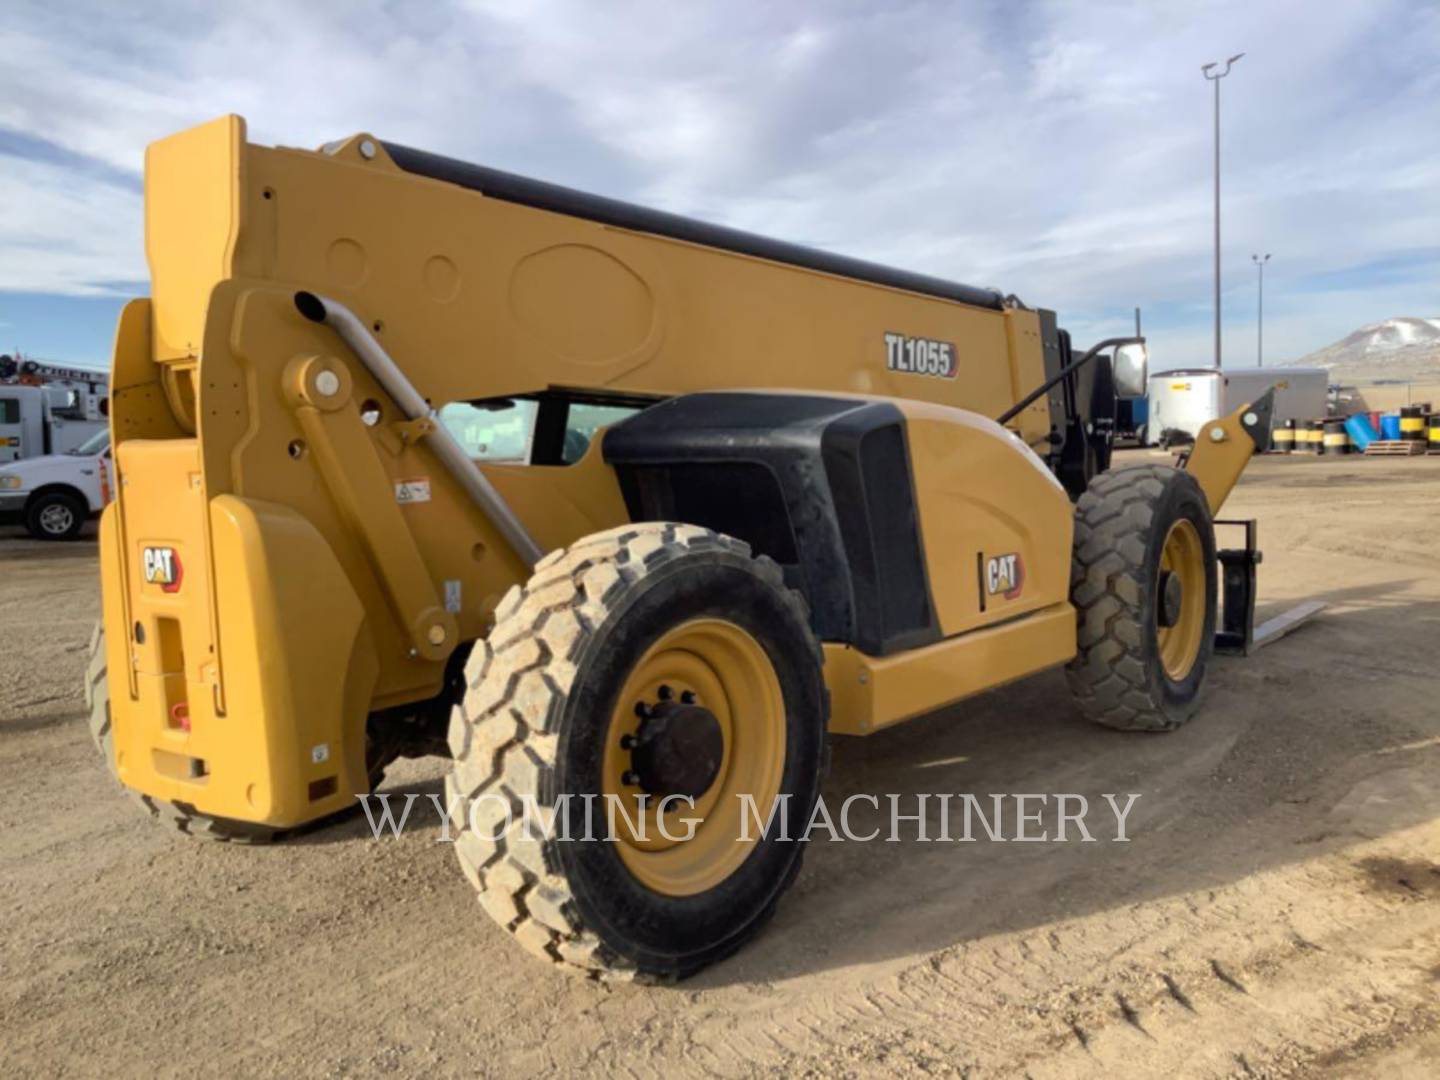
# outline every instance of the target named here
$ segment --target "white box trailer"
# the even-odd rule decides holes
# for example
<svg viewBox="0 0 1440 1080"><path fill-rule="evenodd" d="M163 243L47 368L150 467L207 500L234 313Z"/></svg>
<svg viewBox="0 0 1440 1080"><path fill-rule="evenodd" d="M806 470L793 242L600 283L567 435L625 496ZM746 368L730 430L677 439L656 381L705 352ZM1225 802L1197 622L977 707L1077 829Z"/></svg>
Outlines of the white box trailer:
<svg viewBox="0 0 1440 1080"><path fill-rule="evenodd" d="M1272 386L1276 389L1272 426L1279 427L1288 419L1301 420L1323 419L1327 414L1328 372L1325 368L1289 368L1181 369L1151 374L1148 387L1149 411L1145 445L1160 445L1193 441L1204 425L1259 397Z"/></svg>

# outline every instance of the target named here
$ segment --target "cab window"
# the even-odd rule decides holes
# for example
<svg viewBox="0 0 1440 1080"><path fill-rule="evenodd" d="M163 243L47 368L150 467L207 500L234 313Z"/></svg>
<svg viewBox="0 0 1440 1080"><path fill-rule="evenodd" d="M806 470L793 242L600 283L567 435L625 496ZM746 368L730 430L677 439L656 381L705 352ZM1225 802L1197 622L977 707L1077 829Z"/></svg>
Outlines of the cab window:
<svg viewBox="0 0 1440 1080"><path fill-rule="evenodd" d="M440 420L472 458L478 461L493 463L529 464L538 403L532 400L514 399L500 399L474 403L458 402L448 404L439 411Z"/></svg>
<svg viewBox="0 0 1440 1080"><path fill-rule="evenodd" d="M21 420L19 399L13 398L0 398L0 424L19 424Z"/></svg>
<svg viewBox="0 0 1440 1080"><path fill-rule="evenodd" d="M91 436L77 447L67 452L73 456L96 456L103 453L109 457L109 429L102 429Z"/></svg>
<svg viewBox="0 0 1440 1080"><path fill-rule="evenodd" d="M474 460L487 463L546 465L571 465L582 459L601 430L621 421L653 403L652 399L579 399L557 392L547 392L534 397L494 399L449 403L438 412L441 421Z"/></svg>
<svg viewBox="0 0 1440 1080"><path fill-rule="evenodd" d="M575 401L568 403L568 407L561 450L561 464L572 464L584 456L598 431L630 416L639 411L638 406L628 405L602 404Z"/></svg>

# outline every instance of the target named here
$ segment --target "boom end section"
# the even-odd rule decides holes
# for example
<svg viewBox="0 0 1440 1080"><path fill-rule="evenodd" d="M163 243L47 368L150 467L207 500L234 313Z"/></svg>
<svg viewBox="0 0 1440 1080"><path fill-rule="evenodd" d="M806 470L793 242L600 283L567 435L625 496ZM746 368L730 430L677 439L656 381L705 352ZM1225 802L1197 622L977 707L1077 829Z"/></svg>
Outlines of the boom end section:
<svg viewBox="0 0 1440 1080"><path fill-rule="evenodd" d="M1254 402L1244 405L1231 414L1205 425L1202 429L1183 467L1200 485L1207 499L1212 518L1216 516L1253 455L1268 449L1274 404L1274 391L1273 387Z"/></svg>

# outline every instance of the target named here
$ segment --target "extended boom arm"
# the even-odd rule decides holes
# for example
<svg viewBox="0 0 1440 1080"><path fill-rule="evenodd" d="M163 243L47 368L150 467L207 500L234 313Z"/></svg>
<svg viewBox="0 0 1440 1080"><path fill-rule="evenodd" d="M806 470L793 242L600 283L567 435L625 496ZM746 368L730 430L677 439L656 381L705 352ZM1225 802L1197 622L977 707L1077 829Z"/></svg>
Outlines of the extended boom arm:
<svg viewBox="0 0 1440 1080"><path fill-rule="evenodd" d="M1241 407L1228 416L1205 425L1183 463L1183 468L1197 480L1206 496L1212 517L1216 516L1253 454L1268 449L1274 400L1273 387L1254 402Z"/></svg>

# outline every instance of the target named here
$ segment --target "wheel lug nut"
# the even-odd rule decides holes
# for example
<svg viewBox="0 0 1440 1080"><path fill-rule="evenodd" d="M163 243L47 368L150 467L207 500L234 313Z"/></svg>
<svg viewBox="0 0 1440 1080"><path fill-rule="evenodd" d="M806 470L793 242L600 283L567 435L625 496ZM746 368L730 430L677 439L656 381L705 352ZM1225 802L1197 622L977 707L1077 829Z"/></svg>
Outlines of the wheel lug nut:
<svg viewBox="0 0 1440 1080"><path fill-rule="evenodd" d="M658 697L662 700L670 700L673 695L672 689L667 685L661 685L658 689Z"/></svg>
<svg viewBox="0 0 1440 1080"><path fill-rule="evenodd" d="M645 702L641 701L636 703L634 710L636 716L641 719L647 719L651 713Z"/></svg>
<svg viewBox="0 0 1440 1080"><path fill-rule="evenodd" d="M696 694L692 691L686 690L681 693L680 698L681 703L689 705L694 704L696 700Z"/></svg>
<svg viewBox="0 0 1440 1080"><path fill-rule="evenodd" d="M632 750L636 743L636 738L630 734L624 734L620 739L620 747L624 750Z"/></svg>
<svg viewBox="0 0 1440 1080"><path fill-rule="evenodd" d="M622 775L622 783L629 786L639 786L639 778L637 773L632 770L627 770Z"/></svg>

